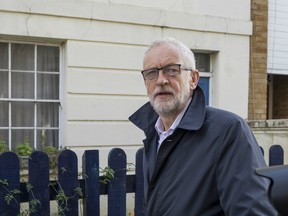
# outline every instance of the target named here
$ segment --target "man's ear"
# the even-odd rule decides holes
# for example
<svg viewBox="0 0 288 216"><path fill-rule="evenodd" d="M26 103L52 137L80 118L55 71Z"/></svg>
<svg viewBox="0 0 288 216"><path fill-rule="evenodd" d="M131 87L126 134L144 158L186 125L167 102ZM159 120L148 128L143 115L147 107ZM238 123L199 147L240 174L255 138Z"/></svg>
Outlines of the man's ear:
<svg viewBox="0 0 288 216"><path fill-rule="evenodd" d="M200 76L199 71L195 69L196 70L191 71L190 76L191 74L191 81L190 86L193 91L196 87L197 87Z"/></svg>

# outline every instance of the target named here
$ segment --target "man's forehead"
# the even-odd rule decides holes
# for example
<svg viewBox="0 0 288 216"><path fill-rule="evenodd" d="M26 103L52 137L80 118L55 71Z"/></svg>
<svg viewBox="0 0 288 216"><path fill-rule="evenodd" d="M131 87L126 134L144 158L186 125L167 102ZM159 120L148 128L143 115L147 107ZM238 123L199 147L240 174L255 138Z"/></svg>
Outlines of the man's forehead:
<svg viewBox="0 0 288 216"><path fill-rule="evenodd" d="M179 63L180 53L178 49L175 49L175 46L171 47L172 46L161 46L163 47L158 46L152 49L147 53L146 54L144 58L143 65L145 68L153 66L155 67L155 64L157 67L164 66L167 64L174 63Z"/></svg>
<svg viewBox="0 0 288 216"><path fill-rule="evenodd" d="M166 56L156 56L158 57L149 60L148 58L147 61L144 61L144 67L147 68L157 67L161 67L165 66L169 64L176 64L180 63L179 60L180 59L176 57Z"/></svg>

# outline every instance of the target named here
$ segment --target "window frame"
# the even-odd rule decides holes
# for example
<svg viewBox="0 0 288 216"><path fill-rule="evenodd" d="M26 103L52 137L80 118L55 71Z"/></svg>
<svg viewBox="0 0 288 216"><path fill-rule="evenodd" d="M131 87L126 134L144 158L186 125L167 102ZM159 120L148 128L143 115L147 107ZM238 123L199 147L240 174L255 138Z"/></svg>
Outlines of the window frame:
<svg viewBox="0 0 288 216"><path fill-rule="evenodd" d="M59 43L50 43L30 41L22 41L4 40L0 40L1 43L8 43L8 69L0 69L0 71L8 71L8 98L0 98L0 102L8 102L8 127L4 126L0 126L1 131L3 129L8 130L8 138L7 143L10 151L11 150L15 149L15 146L12 146L12 130L22 129L33 130L33 138L34 142L29 144L36 150L41 150L37 146L37 130L41 129L58 130L58 145L54 145L59 149L61 146L62 140L62 136L61 136L63 128L62 123L63 113L63 109L61 101L63 100L63 72L63 46ZM34 66L33 70L16 70L11 68L11 48L12 44L30 44L34 46ZM34 98L12 98L12 72L19 72L27 73L33 73L35 83L34 84ZM59 47L59 72L37 71L37 46ZM58 74L59 76L58 87L59 91L58 99L37 99L37 74ZM33 102L33 112L34 118L33 127L23 127L25 126L18 127L12 126L12 102ZM36 110L37 103L53 103L58 104L58 127L42 127L37 126L37 108Z"/></svg>
<svg viewBox="0 0 288 216"><path fill-rule="evenodd" d="M212 97L213 73L213 61L215 52L202 50L193 50L192 48L192 52L193 52L195 57L196 69L198 70L197 66L196 57L197 54L205 54L209 55L209 67L210 71L199 71L200 77L201 80L201 77L209 78L209 96L208 105L211 106L212 104Z"/></svg>

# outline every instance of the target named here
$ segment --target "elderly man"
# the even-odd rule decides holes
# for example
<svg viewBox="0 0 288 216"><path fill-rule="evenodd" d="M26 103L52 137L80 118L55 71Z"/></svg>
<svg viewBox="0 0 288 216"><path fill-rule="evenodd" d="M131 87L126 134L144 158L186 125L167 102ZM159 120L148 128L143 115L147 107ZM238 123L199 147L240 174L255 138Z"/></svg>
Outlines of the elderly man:
<svg viewBox="0 0 288 216"><path fill-rule="evenodd" d="M189 48L179 41L170 38L154 41L145 54L143 63L144 69L142 73L150 102L147 103L133 114L129 119L137 126L145 132L146 138L144 142L144 191L145 195L144 212L145 216L218 216L222 215L239 216L267 216L278 215L268 200L267 193L268 182L254 173L255 168L264 167L265 163L259 147L250 129L242 118L230 112L206 106L203 92L198 85L199 73L196 69L194 55Z"/></svg>

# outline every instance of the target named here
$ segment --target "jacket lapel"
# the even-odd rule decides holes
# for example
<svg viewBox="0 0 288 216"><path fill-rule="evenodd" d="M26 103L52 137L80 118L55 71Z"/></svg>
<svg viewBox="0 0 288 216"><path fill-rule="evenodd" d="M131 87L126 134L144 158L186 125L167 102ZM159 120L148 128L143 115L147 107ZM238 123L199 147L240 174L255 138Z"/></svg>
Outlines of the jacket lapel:
<svg viewBox="0 0 288 216"><path fill-rule="evenodd" d="M157 145L158 137L157 133L154 133L154 135L149 137L150 138L143 141L144 143L145 149L144 147L145 153L145 158L147 165L148 165L146 169L148 169L147 172L147 178L148 182L150 182L153 174L154 172L155 164L157 157Z"/></svg>
<svg viewBox="0 0 288 216"><path fill-rule="evenodd" d="M179 129L175 129L178 131L176 131L170 136L166 138L163 142L166 142L162 144L157 155L157 151L156 154L156 158L154 164L154 169L153 175L150 181L151 183L156 180L159 175L161 172L162 168L165 164L170 155L176 147L183 136L185 132L186 131Z"/></svg>

